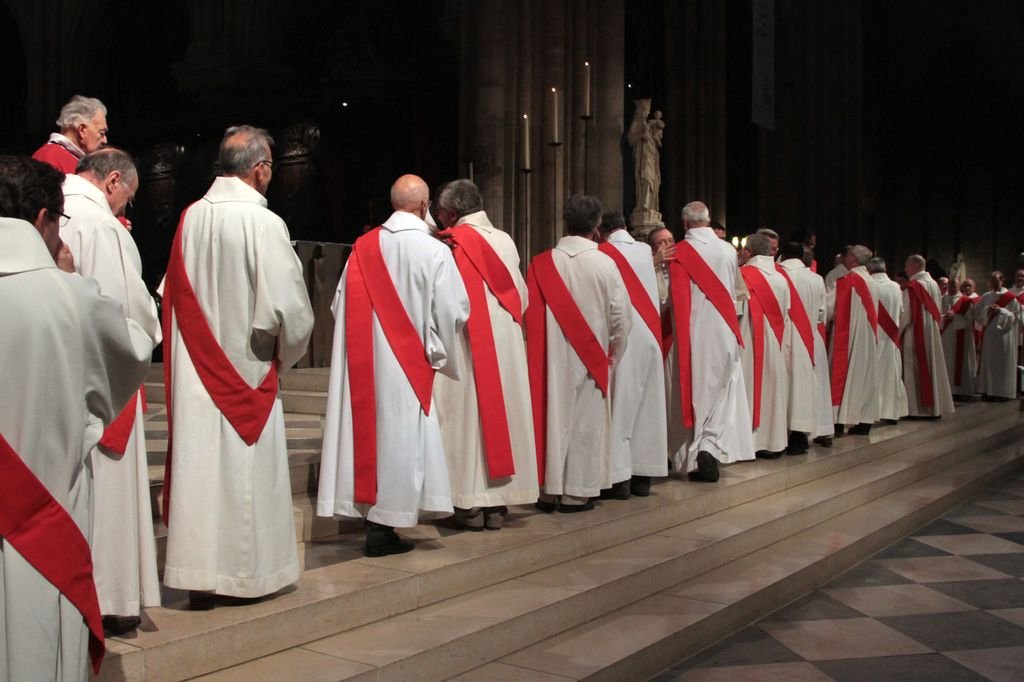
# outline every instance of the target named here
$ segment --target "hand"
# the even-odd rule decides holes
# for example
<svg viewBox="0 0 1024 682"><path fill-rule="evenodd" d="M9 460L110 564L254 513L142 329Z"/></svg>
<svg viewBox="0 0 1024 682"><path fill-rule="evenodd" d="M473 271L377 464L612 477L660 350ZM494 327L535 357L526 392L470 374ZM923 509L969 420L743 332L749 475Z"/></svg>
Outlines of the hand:
<svg viewBox="0 0 1024 682"><path fill-rule="evenodd" d="M118 216L118 220L128 232L132 232L132 221L125 216Z"/></svg>
<svg viewBox="0 0 1024 682"><path fill-rule="evenodd" d="M75 273L75 265L72 253L67 245L62 242L59 248L55 259L58 269L70 273Z"/></svg>
<svg viewBox="0 0 1024 682"><path fill-rule="evenodd" d="M663 244L654 254L653 258L655 266L659 266L666 262L675 259L675 244Z"/></svg>

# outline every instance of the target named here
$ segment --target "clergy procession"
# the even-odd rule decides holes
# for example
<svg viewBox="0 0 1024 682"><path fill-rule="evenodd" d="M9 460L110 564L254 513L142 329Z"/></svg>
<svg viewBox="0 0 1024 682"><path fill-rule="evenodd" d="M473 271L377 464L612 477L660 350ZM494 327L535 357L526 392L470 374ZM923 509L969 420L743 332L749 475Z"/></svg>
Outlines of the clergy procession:
<svg viewBox="0 0 1024 682"><path fill-rule="evenodd" d="M1014 273L1012 289L993 271L982 295L969 279L937 282L918 253L904 259L905 286L890 279L885 262L864 245L848 245L825 277L817 273L812 237L784 241L770 228L753 232L736 247L714 230L708 205L693 200L682 209L680 235L667 228L631 233L622 214L585 193L566 198L555 245L526 260L508 231L493 222L476 183L459 178L432 190L421 177L407 173L390 186L391 216L354 242L333 298L333 341L316 514L364 520L366 557L402 554L416 545L395 531L434 519L466 532L500 532L512 506L527 506L533 513L571 514L657 492L658 485L712 485L741 462L796 457L910 418L935 419L954 413L954 397L1004 401L1019 396L1024 269ZM142 385L153 351L161 345L169 432L160 514L168 529L163 585L187 592L192 611L264 599L297 582L299 570L279 376L304 356L315 324L306 281L284 220L269 209L266 195L274 174L274 141L264 129L243 125L229 127L220 143L217 178L180 216L157 298L146 289L132 223L123 216L141 183L133 157L107 144L106 109L99 100L75 96L62 110L56 132L33 158L0 157L0 300L4 390L0 402L0 678L84 680L103 661L104 637L130 632L161 599L144 425L147 401Z"/></svg>

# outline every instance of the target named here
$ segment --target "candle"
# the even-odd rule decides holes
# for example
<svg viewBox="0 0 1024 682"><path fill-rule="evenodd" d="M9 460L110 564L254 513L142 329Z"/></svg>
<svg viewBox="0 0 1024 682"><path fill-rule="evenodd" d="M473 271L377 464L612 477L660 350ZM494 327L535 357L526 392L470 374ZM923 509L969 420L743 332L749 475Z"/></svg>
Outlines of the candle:
<svg viewBox="0 0 1024 682"><path fill-rule="evenodd" d="M474 182L474 165L472 161L467 162L467 170L468 178L470 182Z"/></svg>
<svg viewBox="0 0 1024 682"><path fill-rule="evenodd" d="M551 93L549 111L549 144L555 145L560 144L559 133L559 97L557 88L551 87Z"/></svg>
<svg viewBox="0 0 1024 682"><path fill-rule="evenodd" d="M584 61L583 80L582 103L580 116L586 119L591 118L591 66L589 61Z"/></svg>
<svg viewBox="0 0 1024 682"><path fill-rule="evenodd" d="M521 170L530 170L530 124L528 116L525 112L522 116L520 134L520 160L519 165Z"/></svg>

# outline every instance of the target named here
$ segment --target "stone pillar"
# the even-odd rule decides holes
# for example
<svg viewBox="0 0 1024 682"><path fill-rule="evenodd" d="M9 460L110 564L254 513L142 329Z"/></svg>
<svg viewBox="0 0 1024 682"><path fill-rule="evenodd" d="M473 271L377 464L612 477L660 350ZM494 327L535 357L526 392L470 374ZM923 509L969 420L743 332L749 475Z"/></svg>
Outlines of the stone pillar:
<svg viewBox="0 0 1024 682"><path fill-rule="evenodd" d="M592 62L592 87L594 91L593 111L594 117L590 125L589 148L590 170L590 192L598 196L609 209L624 210L622 144L624 129L624 22L624 3L613 0L591 0L588 5L594 28L591 46Z"/></svg>

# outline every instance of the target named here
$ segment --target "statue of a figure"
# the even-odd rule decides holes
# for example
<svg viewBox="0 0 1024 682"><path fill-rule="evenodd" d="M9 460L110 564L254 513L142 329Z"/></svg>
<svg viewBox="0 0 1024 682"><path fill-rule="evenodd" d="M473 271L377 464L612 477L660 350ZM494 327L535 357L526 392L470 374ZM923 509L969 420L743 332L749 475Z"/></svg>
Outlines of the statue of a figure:
<svg viewBox="0 0 1024 682"><path fill-rule="evenodd" d="M655 213L659 213L659 194L661 181L660 164L660 153L665 125L660 111L656 111L649 117L651 106L651 99L635 100L636 107L635 114L628 133L628 140L633 149L635 167L636 209Z"/></svg>
<svg viewBox="0 0 1024 682"><path fill-rule="evenodd" d="M961 253L957 253L956 258L949 267L948 276L951 281L955 280L960 283L967 279L966 271L966 267Z"/></svg>

